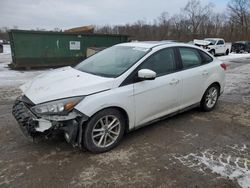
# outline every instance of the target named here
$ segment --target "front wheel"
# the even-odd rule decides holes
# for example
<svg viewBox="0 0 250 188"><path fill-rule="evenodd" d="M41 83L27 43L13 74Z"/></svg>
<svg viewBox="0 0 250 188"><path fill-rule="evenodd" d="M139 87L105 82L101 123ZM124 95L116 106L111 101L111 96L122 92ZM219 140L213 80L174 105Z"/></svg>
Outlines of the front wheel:
<svg viewBox="0 0 250 188"><path fill-rule="evenodd" d="M211 50L210 53L211 55L215 56L215 50Z"/></svg>
<svg viewBox="0 0 250 188"><path fill-rule="evenodd" d="M211 85L206 91L201 101L201 108L205 111L209 111L213 110L217 103L219 95L219 87L215 84L213 85Z"/></svg>
<svg viewBox="0 0 250 188"><path fill-rule="evenodd" d="M83 143L86 148L90 151L95 153L99 153L111 150L112 149L119 144L123 136L125 128L125 120L122 114L118 110L114 109L104 109L93 116L87 124L84 133L83 139L84 143Z"/></svg>

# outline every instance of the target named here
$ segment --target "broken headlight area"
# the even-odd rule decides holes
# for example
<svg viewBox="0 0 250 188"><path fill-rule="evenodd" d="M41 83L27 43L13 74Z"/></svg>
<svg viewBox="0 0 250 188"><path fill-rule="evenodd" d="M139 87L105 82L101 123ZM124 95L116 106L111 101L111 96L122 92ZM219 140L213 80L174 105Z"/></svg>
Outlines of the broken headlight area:
<svg viewBox="0 0 250 188"><path fill-rule="evenodd" d="M14 104L12 112L14 116L18 122L23 133L27 136L33 138L43 137L47 138L51 137L59 132L63 132L65 136L66 141L70 143L74 146L81 146L82 138L82 126L83 122L87 121L88 117L85 115L74 109L74 106L78 104L84 97L78 97L59 100L37 105L35 105L29 100L26 99L28 98L24 96L17 99Z"/></svg>
<svg viewBox="0 0 250 188"><path fill-rule="evenodd" d="M58 100L53 101L41 104L39 104L31 108L31 109L35 114L40 115L67 115L81 100L85 97L72 97L74 98L69 98Z"/></svg>

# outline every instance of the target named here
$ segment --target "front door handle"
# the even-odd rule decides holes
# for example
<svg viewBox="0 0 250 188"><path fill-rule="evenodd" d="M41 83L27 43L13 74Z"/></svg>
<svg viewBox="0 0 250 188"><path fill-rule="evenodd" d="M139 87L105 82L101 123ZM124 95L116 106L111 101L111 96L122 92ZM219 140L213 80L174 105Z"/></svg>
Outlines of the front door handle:
<svg viewBox="0 0 250 188"><path fill-rule="evenodd" d="M179 80L177 79L172 79L170 83L170 85L177 85L179 82Z"/></svg>

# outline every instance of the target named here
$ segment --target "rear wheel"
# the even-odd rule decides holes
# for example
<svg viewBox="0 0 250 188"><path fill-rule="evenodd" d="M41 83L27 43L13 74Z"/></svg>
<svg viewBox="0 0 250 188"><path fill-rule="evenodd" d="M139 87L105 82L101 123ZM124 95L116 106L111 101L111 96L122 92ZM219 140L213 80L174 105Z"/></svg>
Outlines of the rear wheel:
<svg viewBox="0 0 250 188"><path fill-rule="evenodd" d="M227 48L225 55L229 55L229 50Z"/></svg>
<svg viewBox="0 0 250 188"><path fill-rule="evenodd" d="M106 109L99 112L93 116L87 124L86 128L84 132L84 145L88 150L92 152L99 153L111 150L112 149L119 144L123 136L125 128L125 122L124 118L120 112L118 110L114 109Z"/></svg>
<svg viewBox="0 0 250 188"><path fill-rule="evenodd" d="M201 108L205 111L209 111L213 110L217 103L219 95L219 89L218 85L214 84L210 86L206 91L201 101Z"/></svg>

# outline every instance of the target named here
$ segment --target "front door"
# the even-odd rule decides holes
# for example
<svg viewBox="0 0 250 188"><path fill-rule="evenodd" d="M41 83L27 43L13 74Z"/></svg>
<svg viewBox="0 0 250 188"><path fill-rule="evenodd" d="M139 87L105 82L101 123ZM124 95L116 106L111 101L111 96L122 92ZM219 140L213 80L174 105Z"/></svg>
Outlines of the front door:
<svg viewBox="0 0 250 188"><path fill-rule="evenodd" d="M181 95L182 83L180 77L181 72L176 72L176 67L175 52L173 48L167 48L157 52L144 61L138 70L144 69L148 69L152 70L156 72L157 76L154 80L147 80L138 82L134 84L134 93L136 126L138 126L146 123L178 110L180 105L180 99Z"/></svg>

